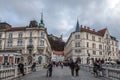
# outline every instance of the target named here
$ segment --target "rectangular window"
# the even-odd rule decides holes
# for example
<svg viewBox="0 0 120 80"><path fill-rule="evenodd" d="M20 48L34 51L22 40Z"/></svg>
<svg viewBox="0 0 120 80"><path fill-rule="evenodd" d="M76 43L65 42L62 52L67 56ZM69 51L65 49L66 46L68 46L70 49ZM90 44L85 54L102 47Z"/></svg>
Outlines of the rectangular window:
<svg viewBox="0 0 120 80"><path fill-rule="evenodd" d="M18 35L18 38L22 38L23 36L22 32L21 34L20 32Z"/></svg>
<svg viewBox="0 0 120 80"><path fill-rule="evenodd" d="M40 38L44 38L44 33L42 32L41 31Z"/></svg>
<svg viewBox="0 0 120 80"><path fill-rule="evenodd" d="M99 38L99 42L101 42L101 38Z"/></svg>
<svg viewBox="0 0 120 80"><path fill-rule="evenodd" d="M8 41L8 47L12 46L13 44L13 42L12 41Z"/></svg>
<svg viewBox="0 0 120 80"><path fill-rule="evenodd" d="M32 40L31 38L29 41L29 45L33 45Z"/></svg>
<svg viewBox="0 0 120 80"><path fill-rule="evenodd" d="M88 39L88 34L86 34L86 39Z"/></svg>
<svg viewBox="0 0 120 80"><path fill-rule="evenodd" d="M44 41L42 39L40 42L40 46L44 46Z"/></svg>
<svg viewBox="0 0 120 80"><path fill-rule="evenodd" d="M82 51L79 49L75 49L76 54L77 53L80 53Z"/></svg>
<svg viewBox="0 0 120 80"><path fill-rule="evenodd" d="M99 45L99 49L102 49L102 45Z"/></svg>
<svg viewBox="0 0 120 80"><path fill-rule="evenodd" d="M0 48L2 45L2 41L0 41Z"/></svg>
<svg viewBox="0 0 120 80"><path fill-rule="evenodd" d="M87 42L87 47L89 47L89 42Z"/></svg>
<svg viewBox="0 0 120 80"><path fill-rule="evenodd" d="M92 36L92 40L95 41L95 36Z"/></svg>
<svg viewBox="0 0 120 80"><path fill-rule="evenodd" d="M2 38L2 33L0 33L0 38Z"/></svg>
<svg viewBox="0 0 120 80"><path fill-rule="evenodd" d="M32 32L30 32L30 38L32 38Z"/></svg>
<svg viewBox="0 0 120 80"><path fill-rule="evenodd" d="M13 34L11 33L9 33L8 38L13 38Z"/></svg>
<svg viewBox="0 0 120 80"><path fill-rule="evenodd" d="M96 44L94 42L92 45L92 48L96 48Z"/></svg>
<svg viewBox="0 0 120 80"><path fill-rule="evenodd" d="M93 55L96 55L96 51L93 51Z"/></svg>
<svg viewBox="0 0 120 80"><path fill-rule="evenodd" d="M75 39L80 39L80 35L75 35Z"/></svg>
<svg viewBox="0 0 120 80"><path fill-rule="evenodd" d="M102 52L100 50L99 55L102 55Z"/></svg>
<svg viewBox="0 0 120 80"><path fill-rule="evenodd" d="M22 41L18 41L17 45L20 46L24 45L23 44L23 42Z"/></svg>

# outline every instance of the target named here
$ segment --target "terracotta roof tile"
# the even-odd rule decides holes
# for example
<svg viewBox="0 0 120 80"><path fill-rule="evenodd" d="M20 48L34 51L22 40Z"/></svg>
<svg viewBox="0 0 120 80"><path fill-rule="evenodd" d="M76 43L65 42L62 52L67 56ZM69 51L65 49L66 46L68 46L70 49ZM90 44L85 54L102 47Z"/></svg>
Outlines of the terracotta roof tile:
<svg viewBox="0 0 120 80"><path fill-rule="evenodd" d="M86 32L97 35L102 36L104 36L102 34L94 30L89 29L85 27L80 27L80 31L82 32Z"/></svg>
<svg viewBox="0 0 120 80"><path fill-rule="evenodd" d="M65 53L62 51L53 51L53 54L59 55L63 55Z"/></svg>
<svg viewBox="0 0 120 80"><path fill-rule="evenodd" d="M108 28L104 28L104 29L98 31L98 33L100 33L103 37L105 33L105 32L107 29Z"/></svg>
<svg viewBox="0 0 120 80"><path fill-rule="evenodd" d="M26 29L26 27L13 27L7 30L8 31L22 31Z"/></svg>

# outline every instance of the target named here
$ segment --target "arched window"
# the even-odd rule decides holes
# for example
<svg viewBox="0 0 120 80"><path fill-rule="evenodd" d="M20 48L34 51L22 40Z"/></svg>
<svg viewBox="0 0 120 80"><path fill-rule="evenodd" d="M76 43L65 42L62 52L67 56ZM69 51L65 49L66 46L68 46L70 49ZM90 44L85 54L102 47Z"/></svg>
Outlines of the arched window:
<svg viewBox="0 0 120 80"><path fill-rule="evenodd" d="M32 39L29 40L29 45L34 45L32 43Z"/></svg>
<svg viewBox="0 0 120 80"><path fill-rule="evenodd" d="M44 46L44 41L42 39L40 42L40 46Z"/></svg>
<svg viewBox="0 0 120 80"><path fill-rule="evenodd" d="M41 31L40 38L44 38L44 33L42 32Z"/></svg>

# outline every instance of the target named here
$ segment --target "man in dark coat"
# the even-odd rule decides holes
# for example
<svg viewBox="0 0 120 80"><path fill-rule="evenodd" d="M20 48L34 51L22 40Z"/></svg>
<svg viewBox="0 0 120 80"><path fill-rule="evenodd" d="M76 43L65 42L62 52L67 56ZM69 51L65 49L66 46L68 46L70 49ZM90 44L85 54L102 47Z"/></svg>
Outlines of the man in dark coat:
<svg viewBox="0 0 120 80"><path fill-rule="evenodd" d="M79 76L79 68L80 70L78 63L78 61L76 61L74 65L75 65L75 68L76 76Z"/></svg>
<svg viewBox="0 0 120 80"><path fill-rule="evenodd" d="M53 66L51 61L48 65L49 77L53 76L52 75L52 68Z"/></svg>
<svg viewBox="0 0 120 80"><path fill-rule="evenodd" d="M24 64L22 62L18 64L18 68L20 72L23 76L25 75L24 72Z"/></svg>
<svg viewBox="0 0 120 80"><path fill-rule="evenodd" d="M73 61L72 59L69 65L71 70L71 75L74 76L74 66L75 66Z"/></svg>

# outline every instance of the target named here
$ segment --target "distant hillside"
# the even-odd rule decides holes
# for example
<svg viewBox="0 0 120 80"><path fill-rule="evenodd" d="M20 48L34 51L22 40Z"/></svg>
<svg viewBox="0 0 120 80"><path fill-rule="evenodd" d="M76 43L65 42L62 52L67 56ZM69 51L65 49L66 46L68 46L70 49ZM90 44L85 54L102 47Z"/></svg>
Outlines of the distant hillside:
<svg viewBox="0 0 120 80"><path fill-rule="evenodd" d="M65 42L63 42L61 38L59 38L58 37L56 38L56 36L48 36L48 40L49 40L52 50L56 50L56 51L63 51L64 50ZM56 38L56 39L55 38Z"/></svg>

